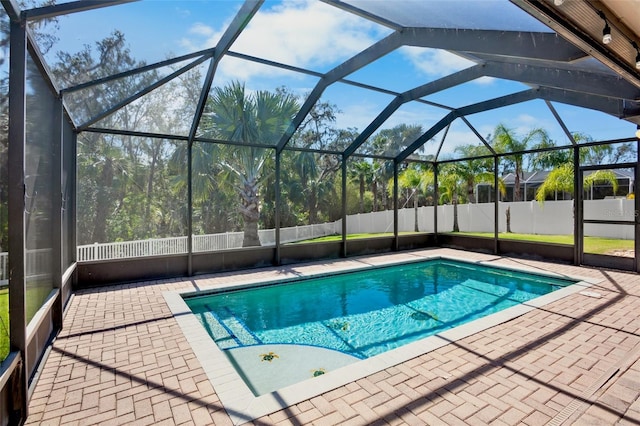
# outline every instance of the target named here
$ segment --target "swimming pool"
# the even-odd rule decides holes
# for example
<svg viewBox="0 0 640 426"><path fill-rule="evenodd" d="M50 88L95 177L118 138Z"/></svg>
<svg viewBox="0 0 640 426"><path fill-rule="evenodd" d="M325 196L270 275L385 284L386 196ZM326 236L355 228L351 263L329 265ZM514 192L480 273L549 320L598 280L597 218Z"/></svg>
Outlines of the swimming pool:
<svg viewBox="0 0 640 426"><path fill-rule="evenodd" d="M354 259L341 259L314 264L269 268L254 272L198 278L191 282L196 291L171 291L163 293L166 302L214 389L220 401L235 424L240 424L309 399L357 380L424 355L446 345L513 319L533 310L590 287L598 281L557 275L553 269L528 266L523 262L482 255L457 254L455 250L427 250L394 254L390 256L371 256ZM412 309L403 322L437 323L439 328L427 336L372 356L367 355L371 342L351 344L364 353L349 353L311 343L298 344L282 343L268 343L262 331L249 328L255 318L261 318L265 324L273 319L264 310L267 297L256 298L258 303L253 306L246 301L228 309L243 324L227 325L232 332L216 338L220 346L213 341L210 322L204 327L201 316L208 310L195 314L186 302L203 305L201 296L237 296L247 290L264 290L277 287L306 286L328 278L342 279L343 297L331 297L318 290L326 285L313 285L302 300L281 295L279 299L286 302L281 310L298 310L310 306L315 309L318 301L330 301L332 306L358 306L361 312L349 311L349 318L332 321L320 316L325 324L338 335L368 321L356 321L356 316L372 314L355 301L368 299L381 304L393 296ZM405 292L387 292L364 288L347 290L354 277L362 275L392 285L385 277L398 275L383 267L395 265L400 268L421 267L415 260L429 260L438 290L427 285L422 297L438 300L430 309L416 303L419 291L410 285ZM495 285L499 276L510 281L517 276L528 278L511 288L494 286L492 290L499 303L515 304L497 312L492 303L469 303L470 299L464 296L481 278L491 276L490 284ZM457 320L447 315L464 307L471 307L474 314ZM263 344L252 342L235 327L248 327ZM453 263L456 273L432 266L438 264ZM395 345L411 333L385 340ZM541 286L530 282L550 277L551 281ZM457 301L449 311L444 309L446 299ZM457 278L467 276L460 288L452 283ZM246 304L248 316L246 320L239 307Z"/></svg>
<svg viewBox="0 0 640 426"><path fill-rule="evenodd" d="M327 372L328 359L334 360L333 367L346 365L359 359L365 359L530 300L569 285L572 281L444 259L431 260L383 267L372 270L335 274L311 279L295 280L252 288L186 296L185 301L220 349L224 350L236 365L255 395L261 395L275 390L282 385L282 371L269 365L285 366L294 356L318 357L317 366L305 369L301 378L299 374L289 375L292 382ZM272 345L292 345L309 347L304 355L289 355L286 361L279 359L292 348ZM280 377L269 377L269 367ZM311 347L326 349L312 351Z"/></svg>

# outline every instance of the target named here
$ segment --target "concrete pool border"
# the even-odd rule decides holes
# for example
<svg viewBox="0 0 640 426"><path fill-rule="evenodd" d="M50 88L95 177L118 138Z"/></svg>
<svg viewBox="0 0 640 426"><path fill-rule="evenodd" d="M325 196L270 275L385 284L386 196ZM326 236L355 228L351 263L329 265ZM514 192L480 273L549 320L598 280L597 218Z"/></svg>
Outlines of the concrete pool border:
<svg viewBox="0 0 640 426"><path fill-rule="evenodd" d="M339 272L353 271L404 263L409 259L422 260L443 259L488 265L492 267L559 278L567 278L581 281L559 290L457 327L330 372L321 376L291 385L272 393L256 397L242 379L224 353L216 345L184 302L182 295L193 293L193 291L175 291L163 293L164 298L201 365L226 411L235 425L241 424L293 405L380 371L425 354L451 343L518 317L526 313L575 293L585 290L601 281L574 276L560 275L523 266L511 266L507 267L495 264L491 261L470 260L461 256L407 253L407 259L395 259L372 264L341 267ZM273 282L273 279L254 279L223 286L202 287L201 291L248 287L263 283ZM301 274L297 277L312 277L326 275L321 273Z"/></svg>

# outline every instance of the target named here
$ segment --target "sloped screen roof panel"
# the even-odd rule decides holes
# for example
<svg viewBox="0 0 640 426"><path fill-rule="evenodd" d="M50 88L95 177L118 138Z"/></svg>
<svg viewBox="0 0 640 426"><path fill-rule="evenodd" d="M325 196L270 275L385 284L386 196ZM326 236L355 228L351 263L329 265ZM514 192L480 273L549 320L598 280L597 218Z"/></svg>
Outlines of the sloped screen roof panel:
<svg viewBox="0 0 640 426"><path fill-rule="evenodd" d="M533 31L552 32L549 28L506 0L478 0L472 1L450 0L446 1L438 0L383 1L375 0L346 0L343 2L354 8L362 10L369 14L379 16L393 22L402 27L458 28L492 30L519 31Z"/></svg>

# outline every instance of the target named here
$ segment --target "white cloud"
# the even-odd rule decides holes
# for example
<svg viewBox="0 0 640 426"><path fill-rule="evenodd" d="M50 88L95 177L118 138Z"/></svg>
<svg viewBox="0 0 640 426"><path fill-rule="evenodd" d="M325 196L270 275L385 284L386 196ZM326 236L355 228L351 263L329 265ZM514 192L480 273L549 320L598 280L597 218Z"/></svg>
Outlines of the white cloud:
<svg viewBox="0 0 640 426"><path fill-rule="evenodd" d="M251 21L232 46L230 50L295 66L325 71L368 47L389 31L354 15L314 0L286 0L282 3L269 9L263 8ZM221 29L215 29L197 22L190 29L190 37L181 40L182 45L194 50L209 48L216 45L226 25ZM244 61L225 61L221 63L219 71L233 78L246 79L264 72L265 67Z"/></svg>
<svg viewBox="0 0 640 426"><path fill-rule="evenodd" d="M440 77L468 68L476 63L444 50L406 46L401 48L401 52L407 57L417 70L431 77Z"/></svg>
<svg viewBox="0 0 640 426"><path fill-rule="evenodd" d="M339 106L341 112L336 117L336 127L341 129L352 128L357 128L360 132L364 130L369 123L379 114L380 110L377 104L360 102L347 105Z"/></svg>
<svg viewBox="0 0 640 426"><path fill-rule="evenodd" d="M180 17L185 18L189 17L191 15L191 11L188 9L183 8L179 7L176 7L175 10L176 14Z"/></svg>
<svg viewBox="0 0 640 426"><path fill-rule="evenodd" d="M459 146L468 145L476 145L482 143L472 131L450 130L447 134L445 141L441 150L439 158L442 159L447 157L460 158L459 154L455 154L455 148ZM441 141L441 135L437 135L439 136L436 140L438 145Z"/></svg>
<svg viewBox="0 0 640 426"><path fill-rule="evenodd" d="M524 126L535 126L538 122L539 124L539 118L537 118L531 115L527 114L520 114L520 115L516 117L515 122L518 123L519 127Z"/></svg>
<svg viewBox="0 0 640 426"><path fill-rule="evenodd" d="M199 36L207 37L209 38L217 34L219 40L219 36L215 30L211 27L205 24L200 22L196 22L196 23L192 25L189 29L189 33ZM208 41L212 41L210 38Z"/></svg>

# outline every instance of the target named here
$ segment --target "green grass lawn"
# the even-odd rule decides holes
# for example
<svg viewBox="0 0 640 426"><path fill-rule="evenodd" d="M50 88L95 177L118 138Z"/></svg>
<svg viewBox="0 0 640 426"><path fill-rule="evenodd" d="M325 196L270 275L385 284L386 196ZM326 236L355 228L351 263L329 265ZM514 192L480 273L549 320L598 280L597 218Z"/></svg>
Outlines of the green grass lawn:
<svg viewBox="0 0 640 426"><path fill-rule="evenodd" d="M371 233L347 234L347 240L360 239L367 238L386 237L393 236L393 232L389 232L385 233ZM327 242L342 241L342 235L331 235L327 236L304 240L291 243L289 244L308 243L323 242ZM401 232L400 235L407 234L411 234L414 232Z"/></svg>
<svg viewBox="0 0 640 426"><path fill-rule="evenodd" d="M5 289L0 289L0 360L4 360L9 352L9 318L8 293L8 289L4 288Z"/></svg>
<svg viewBox="0 0 640 426"><path fill-rule="evenodd" d="M341 235L331 235L329 236L320 237L307 240L299 241L291 244L300 243L328 242L339 241L343 240ZM346 239L356 239L369 238L383 236L393 236L393 233L363 233L359 234L349 234Z"/></svg>
<svg viewBox="0 0 640 426"><path fill-rule="evenodd" d="M584 250L586 253L599 254L610 254L617 250L634 250L634 240L629 240L613 239L588 236L584 238ZM549 235L531 234L499 233L499 239L529 241L560 244L573 245L573 235ZM361 233L359 234L349 234L346 240L393 236L393 233ZM339 235L333 235L295 242L290 244L324 242L341 241L342 237ZM456 235L466 235L493 238L494 233L468 232L460 232ZM413 234L410 232L405 232L400 235Z"/></svg>
<svg viewBox="0 0 640 426"><path fill-rule="evenodd" d="M586 236L584 239L584 250L586 253L599 254L609 254L617 250L634 250L634 241L630 240L612 239L608 238L592 237ZM550 235L528 234L504 233L499 233L498 238L502 239L528 241L573 245L573 235ZM467 235L493 238L494 233L459 232L458 235Z"/></svg>
<svg viewBox="0 0 640 426"><path fill-rule="evenodd" d="M0 360L5 359L9 352L9 297L7 287L0 290ZM27 321L31 320L37 311L42 305L51 291L51 287L50 283L35 283L27 287L27 292L26 296L27 304Z"/></svg>

